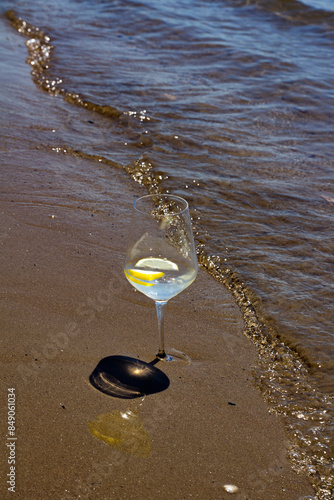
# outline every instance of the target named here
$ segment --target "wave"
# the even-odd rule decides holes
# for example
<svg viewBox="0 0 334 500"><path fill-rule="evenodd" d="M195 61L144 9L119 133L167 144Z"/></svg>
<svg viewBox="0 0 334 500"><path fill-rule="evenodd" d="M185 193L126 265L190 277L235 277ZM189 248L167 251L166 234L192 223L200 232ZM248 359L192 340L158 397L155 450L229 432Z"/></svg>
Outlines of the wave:
<svg viewBox="0 0 334 500"><path fill-rule="evenodd" d="M228 0L233 6L244 7L255 7L263 12L276 16L279 19L300 25L323 25L324 28L334 29L334 9L333 2L326 0L270 0L238 0L231 2Z"/></svg>
<svg viewBox="0 0 334 500"><path fill-rule="evenodd" d="M66 90L63 79L53 75L50 72L50 64L52 53L54 47L51 42L51 38L46 34L40 28L33 25L16 15L14 10L6 11L6 17L17 31L28 38L26 45L28 52L27 62L31 67L31 73L33 81L38 87L52 95L62 96L67 101L91 111L98 113L111 119L122 120L128 122L127 117L137 117L142 121L150 121L150 117L146 116L145 112L123 112L110 105L101 105L90 101L82 97L80 94Z"/></svg>

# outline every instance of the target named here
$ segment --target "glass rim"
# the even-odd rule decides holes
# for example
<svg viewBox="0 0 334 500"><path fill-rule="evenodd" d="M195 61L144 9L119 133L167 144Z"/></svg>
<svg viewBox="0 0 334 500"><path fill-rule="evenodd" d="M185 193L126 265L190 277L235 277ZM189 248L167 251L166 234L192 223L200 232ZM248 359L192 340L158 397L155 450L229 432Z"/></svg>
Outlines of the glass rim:
<svg viewBox="0 0 334 500"><path fill-rule="evenodd" d="M189 209L189 205L187 201L183 198L177 195L167 194L149 194L140 197L136 199L133 205L133 207L136 211L144 214L148 214L149 213L145 210L141 209L137 207L137 203L143 200L158 198L162 199L165 198L176 201L181 202L185 205L184 208L178 207L180 208L179 210L174 212L174 211L170 213L170 215L174 215L181 214L185 212Z"/></svg>

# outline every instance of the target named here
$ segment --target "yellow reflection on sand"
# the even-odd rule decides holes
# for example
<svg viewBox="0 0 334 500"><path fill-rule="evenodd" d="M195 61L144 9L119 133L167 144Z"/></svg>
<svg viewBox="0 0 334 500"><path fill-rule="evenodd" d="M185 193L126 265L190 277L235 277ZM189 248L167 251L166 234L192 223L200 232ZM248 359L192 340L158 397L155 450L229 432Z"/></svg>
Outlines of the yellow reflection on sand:
<svg viewBox="0 0 334 500"><path fill-rule="evenodd" d="M89 427L92 434L98 438L122 452L144 457L149 455L151 451L151 445L149 436L144 428L138 413L130 409L124 412L116 410L112 412L98 416L94 421L89 422Z"/></svg>

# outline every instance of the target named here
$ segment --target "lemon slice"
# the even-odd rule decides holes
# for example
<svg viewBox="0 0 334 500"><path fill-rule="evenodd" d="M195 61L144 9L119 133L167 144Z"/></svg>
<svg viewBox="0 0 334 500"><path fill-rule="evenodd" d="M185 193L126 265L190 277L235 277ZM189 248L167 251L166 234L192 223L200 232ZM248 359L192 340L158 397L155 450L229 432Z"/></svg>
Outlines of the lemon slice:
<svg viewBox="0 0 334 500"><path fill-rule="evenodd" d="M158 271L156 272L148 270L143 270L129 269L128 272L132 277L137 278L142 280L146 280L151 281L159 278L163 276L164 276L164 272L160 272Z"/></svg>
<svg viewBox="0 0 334 500"><path fill-rule="evenodd" d="M162 271L173 270L178 270L178 266L173 262L165 259L157 258L143 258L136 263L134 268L124 271L127 279L137 284L145 286L152 286L156 283L149 283L155 280L164 276L165 273ZM137 269L135 268L147 268L145 269ZM158 269L156 271L153 269Z"/></svg>
<svg viewBox="0 0 334 500"><path fill-rule="evenodd" d="M152 269L158 269L162 271L171 270L177 270L179 269L177 264L173 262L166 259L158 258L143 258L136 263L135 267L144 267Z"/></svg>
<svg viewBox="0 0 334 500"><path fill-rule="evenodd" d="M136 278L129 273L133 270L130 270L128 271L124 270L125 275L129 281L131 281L140 285L149 286L153 286L154 284L155 283L150 283L146 281L144 281L140 279Z"/></svg>

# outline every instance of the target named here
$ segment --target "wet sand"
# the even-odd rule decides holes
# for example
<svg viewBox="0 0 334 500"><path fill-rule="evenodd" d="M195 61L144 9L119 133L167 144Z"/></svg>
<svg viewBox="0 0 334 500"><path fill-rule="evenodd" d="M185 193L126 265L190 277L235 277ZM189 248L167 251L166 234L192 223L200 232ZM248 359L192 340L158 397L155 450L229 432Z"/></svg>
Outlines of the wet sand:
<svg viewBox="0 0 334 500"><path fill-rule="evenodd" d="M122 268L131 206L134 198L147 192L131 182L125 173L96 166L85 160L56 154L36 146L58 126L63 138L66 132L62 113L53 100L28 84L31 102L20 96L11 101L16 81L10 82L5 74L8 109L1 119L7 135L1 151L2 191L0 204L2 297L1 308L1 387L3 412L0 425L4 444L9 436L6 414L8 388L15 389L15 492L18 499L129 498L139 500L146 498L177 499L189 498L214 499L290 500L313 494L306 478L293 472L285 456L288 445L279 416L270 413L253 382L251 371L257 360L255 348L244 335L241 315L230 294L202 269L191 287L169 303L166 320L166 345L186 352L192 360L191 364L155 364L169 378L169 386L163 391L134 399L113 398L95 389L88 379L101 358L116 355L128 356L148 362L152 361L157 347L157 325L153 303L131 287L123 276ZM44 106L44 126L34 126L39 98L53 111L48 125ZM92 432L101 414L110 422L106 443ZM14 112L22 113L21 130L10 132ZM9 451L1 454L1 469L5 477L10 471L8 461ZM1 498L11 498L6 485L2 484ZM235 485L239 490L232 494L226 491L225 485Z"/></svg>
<svg viewBox="0 0 334 500"><path fill-rule="evenodd" d="M25 198L36 197L36 178L28 179L16 164L16 174L12 184L7 180L1 202L3 299L2 306L2 394L5 399L7 388L14 387L16 395L17 441L17 494L18 498L117 498L228 498L231 494L224 491L224 485L231 484L239 488L236 498L267 499L294 499L311 491L306 479L293 473L285 457L287 443L279 417L269 413L252 381L251 369L256 363L256 351L244 336L241 316L229 293L202 270L191 287L169 303L166 321L166 345L186 352L192 359L192 365L160 363L156 366L169 377L169 387L162 392L131 400L107 396L91 386L89 376L101 359L107 356L122 355L152 362L157 344L157 327L154 307L151 301L134 290L123 277L122 264L132 197L140 195L142 190L131 185L124 174L113 174L113 189L104 208L94 209L82 200L81 208L30 202ZM130 431L115 422L110 434L123 432L124 449L104 442L91 433L89 424L101 415L129 410L137 415ZM150 451L146 456L140 456L141 442L137 432L139 419L147 434ZM6 422L2 419L2 435L6 437ZM52 162L52 156L43 153L44 161ZM8 468L5 456L3 467L5 473ZM18 178L27 183L14 185ZM72 160L63 156L64 165ZM3 168L15 166L15 160Z"/></svg>

